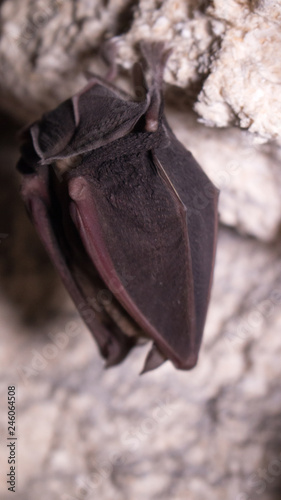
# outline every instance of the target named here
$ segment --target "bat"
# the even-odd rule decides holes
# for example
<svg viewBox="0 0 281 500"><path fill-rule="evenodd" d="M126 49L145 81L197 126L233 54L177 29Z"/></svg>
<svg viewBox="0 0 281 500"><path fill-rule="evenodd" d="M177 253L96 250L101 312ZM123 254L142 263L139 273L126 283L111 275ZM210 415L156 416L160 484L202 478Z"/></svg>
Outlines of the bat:
<svg viewBox="0 0 281 500"><path fill-rule="evenodd" d="M196 365L209 302L215 258L218 218L217 213L218 191L192 156L176 138L165 117L162 90L163 72L170 52L162 42L142 42L140 46L143 62L133 65L134 98L105 79L93 75L83 89L27 128L22 132L21 157L17 166L22 178L21 194L30 217L65 286L94 337L108 367L122 361L133 347L147 340L154 341L145 361L143 372L151 370L170 360L177 369L188 370Z"/></svg>

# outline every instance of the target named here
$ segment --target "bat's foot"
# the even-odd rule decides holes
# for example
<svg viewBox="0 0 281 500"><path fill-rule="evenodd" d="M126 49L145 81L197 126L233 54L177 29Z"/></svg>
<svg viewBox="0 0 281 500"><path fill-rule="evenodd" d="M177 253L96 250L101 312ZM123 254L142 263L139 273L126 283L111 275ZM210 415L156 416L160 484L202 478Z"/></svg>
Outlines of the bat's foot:
<svg viewBox="0 0 281 500"><path fill-rule="evenodd" d="M141 52L143 56L145 64L150 71L151 77L148 93L150 103L145 115L145 130L148 132L153 132L157 131L161 115L163 113L162 98L162 93L163 75L167 60L171 53L171 50L165 42L154 42L144 41L139 44Z"/></svg>
<svg viewBox="0 0 281 500"><path fill-rule="evenodd" d="M118 72L116 60L117 49L117 45L115 41L112 39L103 42L100 49L100 55L103 60L108 67L108 71L105 77L106 80L110 82L114 81L116 79Z"/></svg>

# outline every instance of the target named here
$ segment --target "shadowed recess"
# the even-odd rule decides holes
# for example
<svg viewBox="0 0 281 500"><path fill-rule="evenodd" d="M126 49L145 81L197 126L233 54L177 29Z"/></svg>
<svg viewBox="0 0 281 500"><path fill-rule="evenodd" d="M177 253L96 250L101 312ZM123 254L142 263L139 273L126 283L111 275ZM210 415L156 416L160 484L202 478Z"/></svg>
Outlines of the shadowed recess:
<svg viewBox="0 0 281 500"><path fill-rule="evenodd" d="M51 315L57 312L58 304L62 302L59 298L60 294L64 293L57 276L28 218L19 194L19 179L15 169L15 165L18 158L18 143L17 134L22 125L15 122L7 115L1 113L0 118L1 135L0 140L0 266L0 286L1 292L13 305L24 321L31 323L46 319L46 315Z"/></svg>

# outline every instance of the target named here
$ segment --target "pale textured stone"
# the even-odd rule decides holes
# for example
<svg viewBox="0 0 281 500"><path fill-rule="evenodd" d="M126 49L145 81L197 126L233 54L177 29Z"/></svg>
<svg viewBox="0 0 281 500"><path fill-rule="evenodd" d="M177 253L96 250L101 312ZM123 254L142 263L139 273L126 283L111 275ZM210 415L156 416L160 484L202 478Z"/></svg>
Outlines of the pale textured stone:
<svg viewBox="0 0 281 500"><path fill-rule="evenodd" d="M222 130L207 128L198 122L195 116L184 104L174 104L167 107L167 116L172 128L179 139L193 154L220 191L219 204L220 221L226 225L235 227L242 233L250 234L262 240L272 240L277 236L281 223L281 199L280 195L281 185L280 152L278 147L265 145L254 145L245 132L234 128L230 128ZM203 192L193 199L195 207L204 204L204 194Z"/></svg>
<svg viewBox="0 0 281 500"><path fill-rule="evenodd" d="M198 98L199 102L196 106L196 110L204 119L207 124L224 127L234 123L265 139L275 139L281 144L281 106L280 93L281 71L279 62L281 54L281 34L280 29L281 7L278 3L270 1L258 2L249 9L250 2L232 0L228 2L221 0L216 0L208 13L226 23L226 29L223 36L220 49L210 67L210 73Z"/></svg>
<svg viewBox="0 0 281 500"><path fill-rule="evenodd" d="M210 52L215 36L211 29L210 18L199 10L200 2L188 3L183 0L168 0L161 2L154 0L140 0L130 31L118 41L119 64L129 69L136 58L133 46L138 42L145 39L164 40L173 48L165 73L165 78L167 82L183 87L197 83L208 70L210 62Z"/></svg>
<svg viewBox="0 0 281 500"><path fill-rule="evenodd" d="M149 345L139 347L119 366L105 371L95 344L60 284L58 279L25 215L14 174L17 151L14 129L7 117L2 121L1 148L0 234L7 234L0 242L0 382L0 498L11 499L6 483L7 461L7 385L17 385L18 487L15 497L24 500L89 500L94 498L140 500L279 500L281 494L280 403L281 300L280 191L280 151L276 145L253 143L249 135L235 127L220 130L198 123L181 91L169 87L167 112L172 128L220 189L220 221L233 229L220 228L213 290L198 367L189 372L178 371L168 362L156 371L139 376ZM0 43L2 105L17 117L26 120L33 119L77 90L84 81L80 71L89 67L104 71L93 56L104 34L119 36L119 62L126 70L137 57L131 46L146 28L156 40L160 35L175 40L175 50L165 73L166 80L185 89L194 100L210 70L203 88L208 99L200 101L204 118L217 106L209 121L218 125L223 116L226 124L233 124L232 112L237 111L235 125L246 126L251 115L251 131L266 138L278 132L278 101L274 117L271 108L278 82L264 83L265 99L263 103L256 72L264 67L270 78L275 73L259 49L252 51L252 59L241 76L241 60L223 58L232 43L234 52L241 49L241 41L231 37L245 16L245 61L254 40L248 29L254 19L258 41L265 18L271 30L273 18L279 30L280 8L276 2L213 2L213 7L206 10L207 2L164 1L155 9L156 2L136 1L136 15L127 22L116 20L127 2L92 2L81 0L74 10L72 2L5 1L2 5L2 36ZM14 47L12 39L23 35L31 6L39 27L24 46ZM234 77L226 82L226 92L210 100L212 81L218 89L231 66ZM273 33L272 43L278 80L278 50ZM76 324L76 335L71 337L66 333L69 322ZM40 22L38 9L51 9L47 11ZM270 46L265 38L264 47L266 54ZM264 64L255 65L260 57L264 57ZM236 86L242 77L240 95ZM243 103L244 116L239 110Z"/></svg>
<svg viewBox="0 0 281 500"><path fill-rule="evenodd" d="M281 6L272 1L254 2L247 0L216 0L210 4L202 2L189 4L182 0L167 0L163 2L140 0L131 30L120 39L119 62L128 69L136 58L133 48L136 43L146 38L163 39L174 49L165 72L165 81L193 91L198 101L195 108L207 125L222 127L237 125L255 135L258 143L273 139L281 144L281 114L280 93L281 71L279 62L281 53L281 37L280 30ZM196 95L204 78L206 78L200 93Z"/></svg>
<svg viewBox="0 0 281 500"><path fill-rule="evenodd" d="M1 82L3 95L2 105L14 110L20 103L23 109L16 112L23 117L33 116L77 90L83 81L78 69L98 69L94 56L104 36L115 36L118 48L118 62L126 69L130 68L137 57L133 46L143 39L165 40L173 49L165 74L165 80L171 84L187 89L194 99L198 98L196 109L206 124L222 127L237 125L250 131L261 141L273 139L280 143L280 89L281 73L279 64L281 41L280 29L281 7L270 0L254 3L249 0L214 1L210 7L205 1L188 3L184 0L141 0L135 4L134 18L129 0L105 3L100 0L93 4L85 0L77 4L60 0L50 0L42 2L32 0L18 1L5 1L2 7L2 35L0 43L0 58L3 71Z"/></svg>
<svg viewBox="0 0 281 500"><path fill-rule="evenodd" d="M19 118L29 121L40 116L42 112L53 107L74 93L86 83L82 70L89 69L105 75L106 69L97 58L97 51L105 35L115 37L119 65L129 71L138 56L134 46L142 39L165 39L173 49L164 76L167 83L172 84L167 95L175 102L167 111L174 130L221 190L220 201L220 219L222 223L266 241L273 240L279 232L281 215L281 199L280 148L272 143L261 145L265 138L279 140L280 117L279 52L281 46L278 25L281 8L273 2L217 1L208 7L206 2L189 2L182 0L167 0L163 2L144 0L132 4L127 0L105 3L99 0L94 6L86 0L74 4L57 0L44 2L18 1L5 1L2 7L2 36L0 40L0 59L2 70L0 77L1 96L0 104ZM194 100L199 99L195 107L205 124L222 127L233 125L249 130L252 134L233 128L219 130L198 125L190 113L190 102L178 108L185 93ZM123 76L120 83L130 89L128 79ZM176 91L176 86L186 90L180 97Z"/></svg>
<svg viewBox="0 0 281 500"><path fill-rule="evenodd" d="M129 0L112 0L108 2L98 0L93 3L86 0L82 0L77 3L71 1L57 0L46 0L42 1L30 0L12 2L8 0L3 4L1 11L2 35L0 39L0 50L1 74L0 80L1 92L0 104L6 109L13 112L18 118L27 119L33 119L62 100L73 94L86 82L82 74L83 69L93 70L99 68L95 61L95 55L99 47L104 33L118 32L118 17L122 17L122 13Z"/></svg>
<svg viewBox="0 0 281 500"><path fill-rule="evenodd" d="M49 320L43 328L23 329L17 318L9 319L12 309L2 300L6 327L1 330L1 342L7 355L1 364L1 422L5 423L5 394L7 384L16 383L18 397L19 471L20 499L31 500L39 497L65 500L97 497L110 500L114 498L155 499L237 500L242 493L255 496L257 487L249 483L252 476L259 478L261 468L269 469L274 460L281 460L280 450L276 438L279 428L280 403L279 392L281 341L279 333L281 325L281 286L280 243L271 246L240 236L229 230L220 231L214 286L201 353L198 366L190 372L178 371L168 362L156 371L138 377L148 346L139 347L119 366L105 371L93 340L75 312L61 314L60 320ZM77 335L55 351L55 356L50 357L51 333L65 332L69 320L77 324ZM269 473L272 483L266 483L266 500L275 498L272 491L280 485L280 477ZM6 485L1 483L1 498L6 499ZM5 468L5 450L0 456Z"/></svg>

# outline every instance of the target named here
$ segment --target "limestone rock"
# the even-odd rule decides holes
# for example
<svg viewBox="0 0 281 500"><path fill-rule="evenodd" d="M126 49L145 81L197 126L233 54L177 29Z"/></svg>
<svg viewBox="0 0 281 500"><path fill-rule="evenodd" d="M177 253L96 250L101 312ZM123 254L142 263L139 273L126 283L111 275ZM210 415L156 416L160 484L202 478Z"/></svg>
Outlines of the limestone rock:
<svg viewBox="0 0 281 500"><path fill-rule="evenodd" d="M0 74L0 106L22 122L14 126L8 116L1 117L0 160L0 332L1 340L0 363L0 498L6 500L12 496L7 490L7 386L15 383L17 392L18 480L17 498L24 500L150 499L155 500L279 500L281 495L280 415L281 337L280 154L279 41L280 7L276 1L216 0L212 1L157 0L121 1L7 0L1 3ZM155 371L139 376L149 345L139 347L120 365L105 371L94 342L59 282L58 278L24 212L14 168L17 157L16 133L22 123L34 119L79 89L86 82L81 72L87 68L102 74L107 70L98 63L97 53L101 40L109 36L116 37L122 78L117 82L128 86L128 71L138 56L133 44L148 34L156 39L164 37L175 47L165 73L168 120L175 132L220 189L220 227L214 284L198 367L189 372L178 371L168 362ZM196 100L202 123L191 109ZM204 191L198 195L194 203L204 202Z"/></svg>
<svg viewBox="0 0 281 500"><path fill-rule="evenodd" d="M281 188L280 167L280 95L278 54L281 46L279 33L280 7L273 1L256 2L232 0L226 3L219 0L211 3L180 0L151 0L107 2L100 0L93 4L87 0L82 0L78 3L59 0L38 1L30 0L6 0L2 5L2 34L0 40L0 60L2 71L0 75L1 98L0 105L19 119L27 122L39 117L43 111L50 109L80 89L86 81L82 71L87 69L104 75L107 69L99 61L97 53L102 41L107 37L114 37L117 49L117 57L122 75L118 83L129 87L128 72L137 58L136 43L146 38L166 40L173 49L164 76L167 83L167 97L175 103L166 112L177 134L191 151L221 190L220 203L220 219L222 223L236 228L240 231L268 241L273 240L279 232L281 215L279 193ZM190 111L193 103L205 126L199 126ZM275 143L261 144L267 139L276 139ZM223 129L210 128L209 124ZM181 106L182 98L186 103Z"/></svg>
<svg viewBox="0 0 281 500"><path fill-rule="evenodd" d="M260 144L253 144L248 134L236 128L219 129L209 128L199 123L196 117L182 103L167 107L167 116L172 128L181 142L190 150L211 179L220 190L219 207L220 221L227 226L235 227L241 234L249 234L265 241L275 240L279 232L281 223L281 203L280 192L281 188L280 149L276 145ZM195 207L204 204L204 188L193 201Z"/></svg>
<svg viewBox="0 0 281 500"><path fill-rule="evenodd" d="M115 498L193 500L250 500L263 491L263 500L277 500L280 496L281 459L279 442L280 422L281 285L280 244L268 245L238 235L233 231L224 229L220 233L214 286L203 344L198 366L190 372L178 371L168 362L156 371L138 377L149 346L138 347L121 365L105 371L92 338L75 311L61 308L61 318L48 320L41 329L22 326L2 295L1 302L1 351L0 376L5 383L1 385L0 421L3 425L0 443L5 442L6 402L6 385L15 384L17 388L18 484L21 500L47 499L76 500L93 497L108 500ZM1 470L6 470L6 447L0 446ZM1 499L7 499L6 484L2 479L0 486Z"/></svg>
<svg viewBox="0 0 281 500"><path fill-rule="evenodd" d="M281 34L280 30L281 12L281 6L271 0L262 2L254 2L232 0L226 3L222 0L216 0L213 6L208 11L215 19L219 18L226 26L221 42L220 48L210 67L210 74L205 82L202 90L198 97L198 103L195 108L207 124L223 127L231 124L235 124L258 136L258 140L276 139L281 144L281 105L280 94L281 72L279 61L281 53Z"/></svg>

